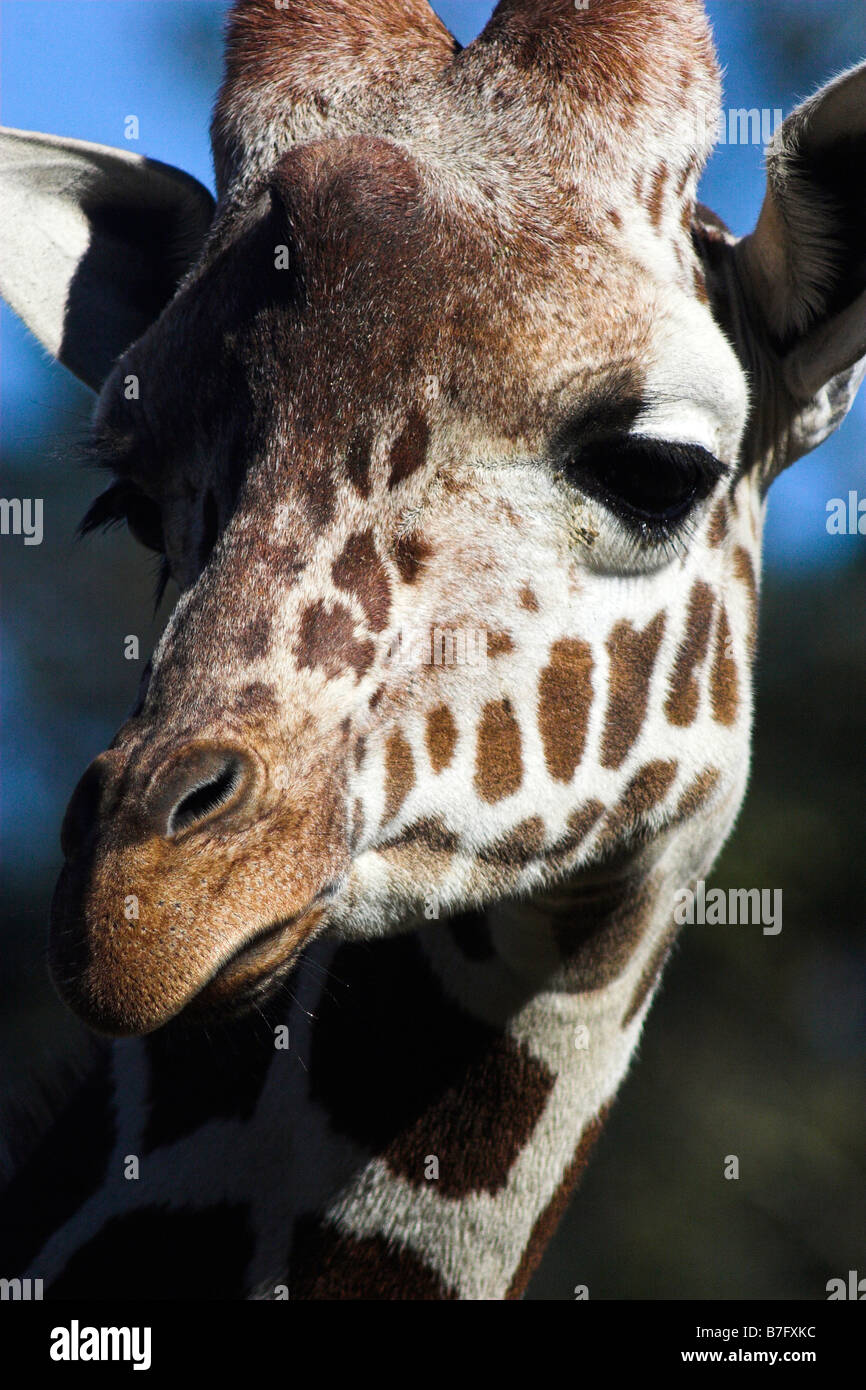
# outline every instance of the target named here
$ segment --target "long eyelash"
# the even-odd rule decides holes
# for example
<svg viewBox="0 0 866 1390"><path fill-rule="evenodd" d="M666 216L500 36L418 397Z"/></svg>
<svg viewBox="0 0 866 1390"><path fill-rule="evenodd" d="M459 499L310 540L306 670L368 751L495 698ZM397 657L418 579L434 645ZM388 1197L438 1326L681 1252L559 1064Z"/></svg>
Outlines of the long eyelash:
<svg viewBox="0 0 866 1390"><path fill-rule="evenodd" d="M126 502L130 495L130 487L122 482L116 482L94 500L76 530L76 537L81 538L98 530L108 530L125 522L127 515Z"/></svg>

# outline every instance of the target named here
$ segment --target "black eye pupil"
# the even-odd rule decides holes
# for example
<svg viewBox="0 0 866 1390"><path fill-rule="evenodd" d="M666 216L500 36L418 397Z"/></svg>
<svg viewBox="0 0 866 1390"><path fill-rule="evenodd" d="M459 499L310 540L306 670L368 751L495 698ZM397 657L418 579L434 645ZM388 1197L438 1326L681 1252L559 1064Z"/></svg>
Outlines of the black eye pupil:
<svg viewBox="0 0 866 1390"><path fill-rule="evenodd" d="M615 460L605 471L605 484L611 493L637 512L647 516L668 520L677 518L689 509L696 496L697 480L665 462L650 468L644 463L640 465L627 457L622 460Z"/></svg>
<svg viewBox="0 0 866 1390"><path fill-rule="evenodd" d="M684 444L643 436L629 436L605 441L596 441L582 448L567 460L564 471L569 479L582 491L602 502L626 524L642 532L654 528L661 534L683 520L698 502L708 496L719 479L728 471L725 465L700 446Z"/></svg>

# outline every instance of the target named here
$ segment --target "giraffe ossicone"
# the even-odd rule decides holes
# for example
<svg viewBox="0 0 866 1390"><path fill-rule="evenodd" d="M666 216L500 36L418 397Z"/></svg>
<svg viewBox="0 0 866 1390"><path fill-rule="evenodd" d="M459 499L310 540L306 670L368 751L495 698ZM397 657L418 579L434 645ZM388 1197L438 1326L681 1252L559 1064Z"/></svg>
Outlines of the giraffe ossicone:
<svg viewBox="0 0 866 1390"><path fill-rule="evenodd" d="M503 0L477 40L461 50L424 0L238 0L229 22L225 76L211 127L218 200L185 173L123 151L19 130L0 133L0 290L51 353L97 392L90 451L112 476L83 528L124 519L180 591L131 717L82 777L63 822L64 865L52 907L51 968L60 995L95 1031L116 1037L60 1122L73 1154L65 1191L32 1205L50 1158L38 1152L6 1192L19 1270L43 1279L47 1296L99 1294L125 1296L185 1296L206 1270L212 1296L319 1298L516 1298L525 1290L627 1067L676 929L677 894L703 879L736 817L747 779L763 509L771 479L839 425L866 370L865 214L854 169L866 158L866 66L843 75L787 118L771 139L766 200L755 232L740 241L694 199L719 114L719 77L708 23L698 0ZM453 660L402 659L394 634L451 634Z"/></svg>

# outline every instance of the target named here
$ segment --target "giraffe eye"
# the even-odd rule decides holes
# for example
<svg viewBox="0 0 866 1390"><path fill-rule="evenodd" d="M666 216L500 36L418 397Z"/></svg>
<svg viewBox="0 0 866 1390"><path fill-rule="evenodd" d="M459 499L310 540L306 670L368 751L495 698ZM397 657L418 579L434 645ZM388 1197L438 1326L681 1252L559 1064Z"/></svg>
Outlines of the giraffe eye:
<svg viewBox="0 0 866 1390"><path fill-rule="evenodd" d="M673 533L699 503L709 496L716 484L730 470L707 450L698 445L677 443L644 436L631 436L625 439L598 441L581 450L568 460L565 471L571 481L609 508L630 528L650 540L661 539Z"/></svg>

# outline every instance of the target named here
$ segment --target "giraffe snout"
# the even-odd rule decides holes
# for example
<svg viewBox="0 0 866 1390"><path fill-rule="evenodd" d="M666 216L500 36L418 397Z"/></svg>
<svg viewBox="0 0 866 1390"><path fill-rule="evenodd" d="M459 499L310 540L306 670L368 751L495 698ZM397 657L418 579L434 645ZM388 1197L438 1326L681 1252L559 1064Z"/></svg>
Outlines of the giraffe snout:
<svg viewBox="0 0 866 1390"><path fill-rule="evenodd" d="M53 980L62 998L89 1026L114 1036L152 1032L192 1005L191 1013L247 1007L290 965L324 915L329 887L345 872L345 831L340 799L321 768L314 788L284 788L280 761L272 748L253 746L234 730L158 740L148 725L122 729L113 747L92 762L73 793L62 828L65 861L52 902L49 959Z"/></svg>

